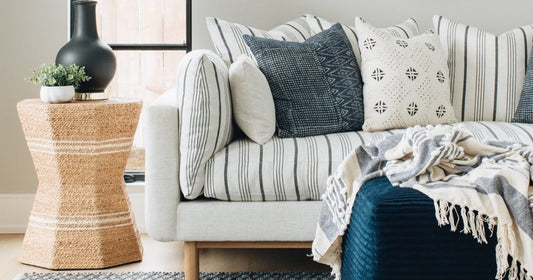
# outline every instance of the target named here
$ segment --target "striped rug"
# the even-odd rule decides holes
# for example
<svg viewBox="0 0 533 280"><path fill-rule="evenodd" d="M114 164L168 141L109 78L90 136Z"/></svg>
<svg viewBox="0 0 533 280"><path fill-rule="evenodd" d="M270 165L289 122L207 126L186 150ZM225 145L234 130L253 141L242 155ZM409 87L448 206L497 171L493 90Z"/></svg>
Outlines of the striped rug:
<svg viewBox="0 0 533 280"><path fill-rule="evenodd" d="M128 272L126 273L25 273L17 276L14 280L99 280L180 280L184 279L184 273L158 272ZM267 280L271 279L284 280L310 280L335 279L328 273L270 273L248 272L241 272L237 273L200 273L200 280L243 280L247 279L256 280Z"/></svg>

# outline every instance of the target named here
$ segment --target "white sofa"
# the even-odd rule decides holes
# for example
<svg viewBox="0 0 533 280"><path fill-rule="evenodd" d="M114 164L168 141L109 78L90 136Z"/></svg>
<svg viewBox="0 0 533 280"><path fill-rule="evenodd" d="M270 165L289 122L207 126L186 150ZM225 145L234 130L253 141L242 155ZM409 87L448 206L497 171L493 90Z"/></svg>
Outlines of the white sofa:
<svg viewBox="0 0 533 280"><path fill-rule="evenodd" d="M199 271L198 248L310 248L315 232L316 224L321 205L320 201L231 202L204 198L193 200L185 200L180 193L178 174L179 162L178 137L179 133L178 118L178 110L175 91L170 91L164 94L149 107L145 120L147 124L146 153L146 226L150 237L160 241L185 241L185 270L187 279L197 279ZM496 122L464 122L473 131L475 137L482 140L493 138L519 140L533 145L533 125Z"/></svg>
<svg viewBox="0 0 533 280"><path fill-rule="evenodd" d="M178 134L178 109L174 90L164 94L149 107L146 116L146 225L149 235L156 240L165 241L181 240L186 242L185 261L187 279L196 279L198 271L198 249L207 247L216 248L309 248L314 237L316 223L321 203L317 201L259 202L229 202L210 199L184 200L180 194L178 175L179 165Z"/></svg>
<svg viewBox="0 0 533 280"><path fill-rule="evenodd" d="M199 267L198 248L310 248L315 234L316 224L321 205L321 201L299 201L233 202L204 198L189 200L184 199L180 191L179 167L179 111L177 101L177 91L172 90L165 93L150 106L145 117L146 141L146 227L150 236L157 240L164 241L185 240L185 271L186 279L198 279ZM533 125L525 125L485 122L467 122L466 125L474 130L474 136L481 140L492 138L519 140L533 144ZM369 135L363 142L383 137L384 135ZM333 164L333 172L337 165Z"/></svg>

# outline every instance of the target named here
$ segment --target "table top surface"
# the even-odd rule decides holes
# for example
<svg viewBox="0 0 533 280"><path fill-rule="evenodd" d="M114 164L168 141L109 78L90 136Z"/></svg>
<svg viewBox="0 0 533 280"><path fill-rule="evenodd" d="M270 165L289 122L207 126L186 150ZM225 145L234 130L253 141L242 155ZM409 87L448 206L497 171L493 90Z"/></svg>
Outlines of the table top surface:
<svg viewBox="0 0 533 280"><path fill-rule="evenodd" d="M84 107L101 106L110 105L133 104L142 104L142 101L139 99L115 98L110 98L106 100L88 101L73 101L65 103L48 103L44 102L40 99L36 98L37 99L25 99L17 103L18 106L63 106Z"/></svg>

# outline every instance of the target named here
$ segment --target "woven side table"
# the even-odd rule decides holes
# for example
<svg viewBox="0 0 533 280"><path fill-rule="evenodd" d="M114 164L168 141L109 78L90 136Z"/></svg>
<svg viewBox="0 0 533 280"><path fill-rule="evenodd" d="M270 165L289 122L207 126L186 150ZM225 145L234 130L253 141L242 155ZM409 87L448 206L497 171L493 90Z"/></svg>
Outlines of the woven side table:
<svg viewBox="0 0 533 280"><path fill-rule="evenodd" d="M112 99L104 101L91 101L60 104L47 104L37 99L23 100L16 105L29 150L33 160L39 183L33 207L24 239L20 259L22 263L53 269L87 269L108 267L141 260L142 256L142 248L125 189L123 175L137 125L141 107L141 101Z"/></svg>

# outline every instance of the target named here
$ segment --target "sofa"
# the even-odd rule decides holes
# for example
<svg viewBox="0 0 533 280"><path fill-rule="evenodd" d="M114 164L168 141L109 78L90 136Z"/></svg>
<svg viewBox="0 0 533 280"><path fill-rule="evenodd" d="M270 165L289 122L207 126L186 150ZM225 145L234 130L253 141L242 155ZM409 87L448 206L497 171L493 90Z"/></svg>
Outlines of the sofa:
<svg viewBox="0 0 533 280"><path fill-rule="evenodd" d="M237 60L230 47L225 51L218 47L229 39L211 34L218 54L208 50L198 50L188 54L180 64L176 88L163 94L149 107L145 116L146 142L146 225L149 235L156 240L165 241L181 240L185 242L185 279L197 279L199 274L199 248L310 248L314 238L318 215L322 206L320 199L327 180L348 153L358 146L401 132L403 128L380 128L375 131L344 131L307 135L281 134L279 117L276 135L260 144L250 139L235 122L235 107L228 69ZM503 139L533 144L533 126L512 121L517 107L527 107L522 99L524 95L527 63L533 42L533 26L528 26L509 32L512 36L523 32L522 53L512 52L513 67L501 62L495 64L497 74L506 67L514 71L512 77L494 77L481 81L477 72L464 70L472 65L465 57L472 53L447 52L449 72L445 72L451 101L457 122L467 127L478 140ZM325 30L334 24L318 17L308 15L269 31L260 30L231 26L230 30L240 30L245 34L266 37L282 34L279 40L286 40L292 36L283 36L283 30L298 25L303 27L292 39L300 43L323 30L312 31L310 24ZM435 28L441 37L450 38L448 27L461 25L442 17L434 17ZM413 21L409 20L387 31L395 36L405 36L406 41L415 35L405 31ZM215 130L194 130L194 125L203 125L209 119L216 120ZM361 52L355 48L363 46L361 41L359 46L352 44L355 60L361 65ZM504 41L503 37L480 32L481 36L488 36L487 40ZM490 87L493 96L479 96L481 87ZM221 19L208 19L208 23L217 26L222 33ZM197 98L218 99L201 107ZM350 26L342 26L349 41L356 40L357 36L350 38ZM257 42L248 39L249 47L242 52L252 52ZM190 77L195 72L207 72L207 78ZM442 44L444 50L455 49L449 41ZM186 92L195 83L197 92L193 94ZM478 29L464 26L470 32ZM505 82L496 85L494 79ZM477 56L491 56L481 52ZM304 37L302 30L310 33ZM497 50L489 49L503 57ZM377 119L376 124L384 123Z"/></svg>

